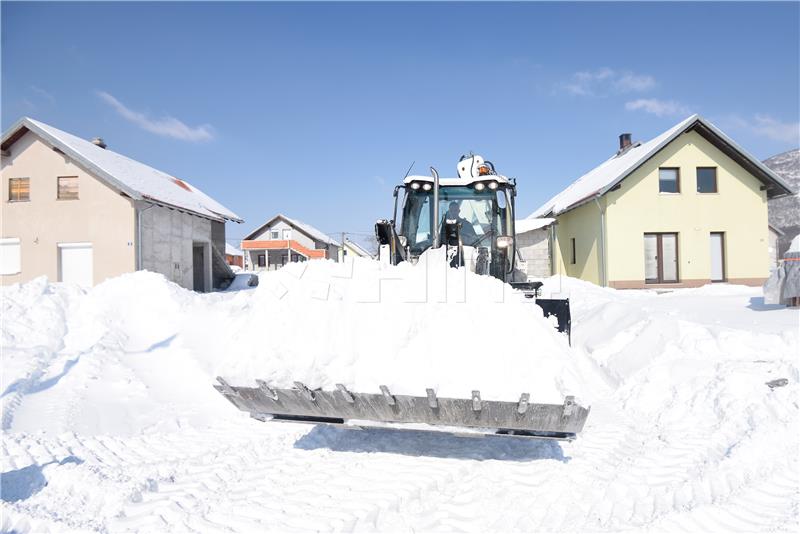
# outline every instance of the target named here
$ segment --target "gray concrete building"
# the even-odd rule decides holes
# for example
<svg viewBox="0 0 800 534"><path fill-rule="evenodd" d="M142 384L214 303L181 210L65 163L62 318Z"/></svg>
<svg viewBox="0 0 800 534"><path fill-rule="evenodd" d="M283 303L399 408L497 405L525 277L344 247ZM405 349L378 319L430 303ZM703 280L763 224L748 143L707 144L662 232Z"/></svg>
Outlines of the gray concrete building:
<svg viewBox="0 0 800 534"><path fill-rule="evenodd" d="M2 236L0 240L0 281L4 285L26 281L44 275L52 281L71 282L90 287L112 276L143 269L159 273L185 288L203 291L224 287L234 275L225 261L225 222L243 222L238 216L189 183L110 150L101 139L89 141L29 118L23 118L2 135L2 187Z"/></svg>
<svg viewBox="0 0 800 534"><path fill-rule="evenodd" d="M524 269L519 269L526 272L528 278L545 278L552 275L552 257L550 233L552 225L555 221L551 218L530 218L515 221L516 240L517 250Z"/></svg>

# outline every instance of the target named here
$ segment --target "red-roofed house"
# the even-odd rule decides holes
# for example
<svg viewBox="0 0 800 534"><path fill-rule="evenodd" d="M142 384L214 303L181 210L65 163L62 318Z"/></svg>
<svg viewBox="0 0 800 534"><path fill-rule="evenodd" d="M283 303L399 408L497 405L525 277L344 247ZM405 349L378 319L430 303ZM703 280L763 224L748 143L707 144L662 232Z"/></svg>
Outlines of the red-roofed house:
<svg viewBox="0 0 800 534"><path fill-rule="evenodd" d="M245 237L241 244L241 248L245 255L245 268L249 270L273 270L279 268L287 263L305 261L311 259L331 259L338 262L340 244L322 232L312 226L279 214L272 218Z"/></svg>

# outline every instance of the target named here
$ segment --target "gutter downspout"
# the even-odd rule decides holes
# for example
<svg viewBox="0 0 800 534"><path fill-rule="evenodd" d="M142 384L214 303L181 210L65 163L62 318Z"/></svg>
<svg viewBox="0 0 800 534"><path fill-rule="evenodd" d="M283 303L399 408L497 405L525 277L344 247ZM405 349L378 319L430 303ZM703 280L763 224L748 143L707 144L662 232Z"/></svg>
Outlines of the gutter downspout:
<svg viewBox="0 0 800 534"><path fill-rule="evenodd" d="M600 280L602 288L607 286L606 273L606 253L605 224L606 212L605 208L599 203L599 195L594 197L594 200L600 212L600 245L599 249L600 255Z"/></svg>
<svg viewBox="0 0 800 534"><path fill-rule="evenodd" d="M155 204L150 204L149 206L143 209L137 209L137 253L136 264L137 262L136 270L142 270L143 259L142 258L142 216L143 212L155 207Z"/></svg>

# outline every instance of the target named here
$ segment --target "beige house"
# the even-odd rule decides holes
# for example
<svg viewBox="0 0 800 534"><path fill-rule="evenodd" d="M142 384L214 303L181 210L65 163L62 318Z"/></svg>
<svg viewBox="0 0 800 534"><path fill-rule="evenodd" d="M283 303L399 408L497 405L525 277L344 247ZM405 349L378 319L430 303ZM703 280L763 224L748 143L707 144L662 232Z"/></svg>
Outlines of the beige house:
<svg viewBox="0 0 800 534"><path fill-rule="evenodd" d="M280 214L275 216L248 234L241 243L241 248L244 253L244 259L245 269L258 271L278 269L288 263L305 261L313 259L331 259L337 262L340 254L340 244L324 233L310 225L284 215Z"/></svg>
<svg viewBox="0 0 800 534"><path fill-rule="evenodd" d="M693 115L657 137L645 143L631 143L630 134L620 135L620 149L612 157L577 180L534 212L533 217L552 217L556 219L552 244L555 272L616 288L691 287L721 281L758 286L766 280L770 270L767 200L791 193L790 187L778 176L708 121L697 115Z"/></svg>
<svg viewBox="0 0 800 534"><path fill-rule="evenodd" d="M369 252L357 243L347 238L345 238L340 249L339 256L339 261L343 262L345 257L359 257L371 259L374 259L374 255Z"/></svg>
<svg viewBox="0 0 800 534"><path fill-rule="evenodd" d="M226 221L242 222L240 218L187 182L107 149L102 140L88 141L29 118L23 118L2 135L2 186L0 256L0 281L5 285L44 276L52 280L90 286L117 275L142 269L157 272L186 288L204 291L223 286L232 274L224 259Z"/></svg>

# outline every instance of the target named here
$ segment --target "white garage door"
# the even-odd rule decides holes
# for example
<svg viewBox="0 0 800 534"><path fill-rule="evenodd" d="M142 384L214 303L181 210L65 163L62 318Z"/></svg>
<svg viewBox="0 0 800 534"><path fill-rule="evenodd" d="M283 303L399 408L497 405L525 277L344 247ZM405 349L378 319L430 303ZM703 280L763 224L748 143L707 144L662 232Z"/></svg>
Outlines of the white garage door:
<svg viewBox="0 0 800 534"><path fill-rule="evenodd" d="M59 281L78 284L83 287L91 287L93 284L93 255L91 243L62 243L58 245L59 253Z"/></svg>

